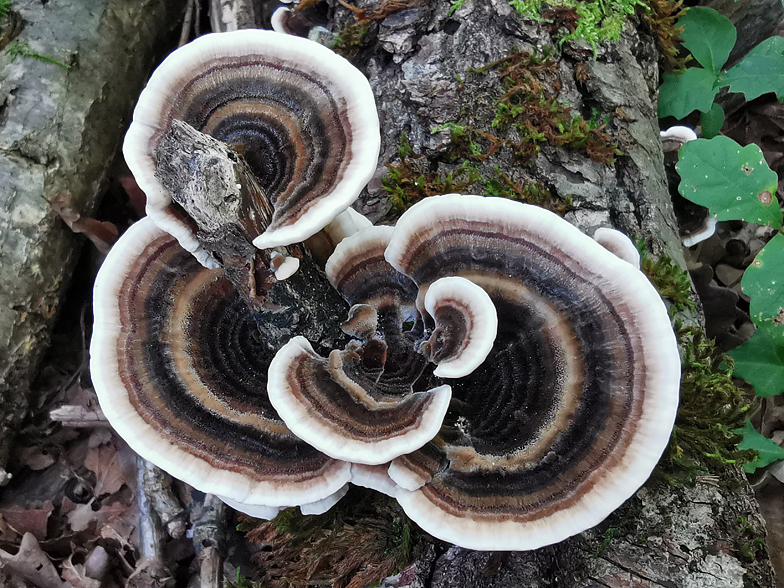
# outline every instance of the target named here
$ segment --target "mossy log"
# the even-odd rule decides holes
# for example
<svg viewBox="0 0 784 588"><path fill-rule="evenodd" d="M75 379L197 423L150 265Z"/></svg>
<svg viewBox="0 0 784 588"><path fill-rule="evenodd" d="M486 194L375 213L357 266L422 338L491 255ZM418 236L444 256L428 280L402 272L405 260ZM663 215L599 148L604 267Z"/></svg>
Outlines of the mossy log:
<svg viewBox="0 0 784 588"><path fill-rule="evenodd" d="M368 74L376 97L382 128L382 152L377 176L362 196L359 210L377 219L395 217L388 196L412 200L442 190L506 195L549 205L589 235L599 226L611 226L646 241L654 257L665 253L682 265L683 256L664 170L656 113L660 58L652 33L634 18L617 41L603 41L594 48L580 41L557 42L558 31L548 32L547 24L522 17L504 0L468 0L463 3L412 3L392 13L350 10L334 2L337 48ZM765 526L742 471L730 466L719 476L699 476L691 483L671 485L661 466L643 488L599 526L559 544L530 552L497 554L476 552L454 547L429 552L410 572L384 581L383 586L479 587L524 586L528 587L657 586L774 587L774 579L764 544ZM547 103L556 120L537 125L523 116L510 120L499 104L505 101L507 106ZM561 129L576 115L598 132L569 133ZM597 152L598 133L611 137ZM376 2L358 2L357 8L378 7ZM507 58L522 51L527 57ZM540 94L527 102L526 93Z"/></svg>
<svg viewBox="0 0 784 588"><path fill-rule="evenodd" d="M85 217L94 210L131 114L133 104L154 64L166 48L160 45L180 23L184 2L163 0L66 0L48 3L34 0L14 0L10 14L1 19L0 60L0 291L0 467L5 466L14 434L30 402L30 385L49 340L50 333L83 240L52 212L49 204L57 195L68 194L70 205ZM62 62L65 67L46 60L46 56ZM27 50L14 57L13 48ZM36 52L38 58L23 55Z"/></svg>

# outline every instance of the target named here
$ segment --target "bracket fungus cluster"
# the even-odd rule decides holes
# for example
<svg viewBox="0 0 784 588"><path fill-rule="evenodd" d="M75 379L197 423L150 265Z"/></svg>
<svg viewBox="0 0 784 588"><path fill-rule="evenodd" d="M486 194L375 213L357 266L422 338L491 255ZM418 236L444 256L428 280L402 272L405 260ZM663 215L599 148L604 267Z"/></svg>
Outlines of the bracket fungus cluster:
<svg viewBox="0 0 784 588"><path fill-rule="evenodd" d="M109 421L139 454L201 490L221 496L230 505L255 516L271 517L283 507L299 505L305 513L323 512L343 496L350 481L394 496L413 520L435 536L474 549L531 549L554 543L597 524L635 492L647 478L667 444L677 409L680 365L676 343L663 302L634 264L633 254L618 234L602 232L594 241L549 211L503 199L453 195L425 199L406 212L394 227L373 226L348 208L375 169L379 143L377 118L368 82L345 61L308 41L258 30L206 36L170 56L153 76L141 99L125 144L126 159L149 197L149 216L129 229L109 254L96 281L91 366L96 391ZM323 273L311 271L298 242L318 233L309 243L334 246ZM280 297L283 288L317 291L314 298ZM329 336L311 327L318 321L335 323ZM314 316L316 304L327 305L330 322ZM325 276L334 301L313 282Z"/></svg>

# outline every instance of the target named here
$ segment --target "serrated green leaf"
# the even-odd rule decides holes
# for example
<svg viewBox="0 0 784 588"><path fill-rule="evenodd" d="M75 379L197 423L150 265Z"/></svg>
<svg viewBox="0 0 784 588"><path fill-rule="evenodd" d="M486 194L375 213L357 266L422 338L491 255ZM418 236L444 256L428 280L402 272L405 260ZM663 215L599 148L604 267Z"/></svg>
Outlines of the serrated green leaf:
<svg viewBox="0 0 784 588"><path fill-rule="evenodd" d="M715 87L718 77L712 72L702 68L691 68L680 74L664 74L662 84L659 89L658 118L670 116L681 119L696 109L704 113L710 110L715 96L719 89Z"/></svg>
<svg viewBox="0 0 784 588"><path fill-rule="evenodd" d="M769 329L784 341L784 234L777 234L757 255L744 273L741 284L743 292L750 297L750 315L755 324Z"/></svg>
<svg viewBox="0 0 784 588"><path fill-rule="evenodd" d="M779 100L784 100L784 37L774 36L767 39L751 50L742 61L725 73L722 79L724 85L729 85L732 92L744 92L747 102L767 92L775 92Z"/></svg>
<svg viewBox="0 0 784 588"><path fill-rule="evenodd" d="M759 224L768 224L777 229L782 228L782 213L775 196L778 184L777 174L768 167L759 148L753 144L743 147L728 137L718 136L708 140L702 139L687 142L680 148L677 169L681 177L679 192L686 199L706 207L719 220L742 220Z"/></svg>
<svg viewBox="0 0 784 588"><path fill-rule="evenodd" d="M734 375L743 379L753 386L757 396L764 397L774 396L784 391L784 338L777 337L771 329L764 327L758 327L749 341L727 353L735 360L735 368Z"/></svg>
<svg viewBox="0 0 784 588"><path fill-rule="evenodd" d="M702 136L707 139L715 137L721 129L725 120L725 114L723 109L718 103L714 102L708 112L702 113L700 118L701 132Z"/></svg>
<svg viewBox="0 0 784 588"><path fill-rule="evenodd" d="M760 454L754 461L743 465L744 470L748 473L752 473L758 468L764 467L774 462L784 458L784 449L773 441L765 437L756 431L747 419L745 428L737 431L743 435L743 439L738 445L738 449L745 450L751 449L756 451Z"/></svg>
<svg viewBox="0 0 784 588"><path fill-rule="evenodd" d="M726 61L735 43L737 35L736 29L729 19L712 9L703 7L695 7L690 9L678 21L678 26L684 26L684 30L681 35L683 46L690 51L696 60L705 68L717 75Z"/></svg>

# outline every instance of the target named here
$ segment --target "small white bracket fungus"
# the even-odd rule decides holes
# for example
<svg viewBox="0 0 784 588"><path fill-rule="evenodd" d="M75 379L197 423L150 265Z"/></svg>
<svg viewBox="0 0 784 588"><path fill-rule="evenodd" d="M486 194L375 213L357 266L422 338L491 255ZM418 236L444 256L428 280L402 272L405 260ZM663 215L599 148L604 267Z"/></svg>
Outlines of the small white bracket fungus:
<svg viewBox="0 0 784 588"><path fill-rule="evenodd" d="M481 288L469 280L459 277L445 277L434 282L427 290L424 301L425 309L435 319L435 328L430 338L425 344L431 360L438 365L433 374L444 378L459 378L469 374L482 364L491 350L497 334L498 320L495 308L488 294Z"/></svg>
<svg viewBox="0 0 784 588"><path fill-rule="evenodd" d="M621 232L611 228L601 227L594 232L594 240L619 258L627 262L637 269L640 269L641 258L640 253L634 243L628 236Z"/></svg>
<svg viewBox="0 0 784 588"><path fill-rule="evenodd" d="M682 145L689 141L696 140L698 137L695 131L689 127L680 125L676 125L660 132L660 137L662 144L662 150L665 152L678 151Z"/></svg>
<svg viewBox="0 0 784 588"><path fill-rule="evenodd" d="M299 268L300 264L300 260L295 257L285 256L277 252L272 252L270 255L270 269L272 269L277 280L282 281L294 275Z"/></svg>
<svg viewBox="0 0 784 588"><path fill-rule="evenodd" d="M276 517L285 507L273 507L261 505L250 505L229 498L224 496L218 495L218 498L233 509L252 517L266 520L270 520Z"/></svg>
<svg viewBox="0 0 784 588"><path fill-rule="evenodd" d="M372 465L358 464L354 463L351 468L352 476L351 483L355 485L375 490L393 498L397 487L394 481L390 478L387 472L389 464Z"/></svg>
<svg viewBox="0 0 784 588"><path fill-rule="evenodd" d="M716 216L707 215L705 222L699 230L683 236L682 242L685 247L691 247L701 242L706 240L715 234L717 225L717 220Z"/></svg>

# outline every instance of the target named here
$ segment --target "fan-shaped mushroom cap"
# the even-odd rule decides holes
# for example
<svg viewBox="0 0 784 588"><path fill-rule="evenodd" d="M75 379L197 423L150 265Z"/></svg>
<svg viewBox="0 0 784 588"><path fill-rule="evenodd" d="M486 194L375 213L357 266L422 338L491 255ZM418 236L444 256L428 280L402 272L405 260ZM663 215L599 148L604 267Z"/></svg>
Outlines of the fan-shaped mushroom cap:
<svg viewBox="0 0 784 588"><path fill-rule="evenodd" d="M249 505L229 498L224 496L218 495L219 498L226 504L235 510L256 518L268 520L275 518L284 507L272 507L261 505Z"/></svg>
<svg viewBox="0 0 784 588"><path fill-rule="evenodd" d="M149 218L134 224L110 251L96 279L94 298L94 328L90 351L92 379L103 410L113 427L141 456L203 491L217 494L237 503L275 507L318 502L339 491L350 479L350 464L330 459L294 436L278 417L265 394L268 354L254 336L256 329L253 318L221 270L207 270L177 244L174 238L157 228Z"/></svg>
<svg viewBox="0 0 784 588"><path fill-rule="evenodd" d="M498 321L495 308L490 298L484 290L465 278L453 276L438 279L428 288L424 301L425 309L435 321L435 327L429 339L425 344L430 360L438 365L434 372L435 376L447 378L458 378L468 375L483 362L491 350L497 333Z"/></svg>
<svg viewBox="0 0 784 588"><path fill-rule="evenodd" d="M485 362L472 375L452 383L457 411L448 414L439 436L412 454L395 459L388 474L400 486L395 495L409 516L433 535L469 548L487 550L532 549L556 542L597 524L634 493L649 475L667 445L677 409L680 365L676 342L664 304L645 276L558 217L546 210L501 199L454 195L424 199L401 216L386 252L387 261L417 282L421 295L435 281L446 276L462 276L481 286L493 300L500 318L496 344Z"/></svg>
<svg viewBox="0 0 784 588"><path fill-rule="evenodd" d="M696 133L692 128L680 125L676 125L664 130L660 131L660 139L662 143L663 152L678 151L683 144L689 141L696 140L698 137Z"/></svg>
<svg viewBox="0 0 784 588"><path fill-rule="evenodd" d="M606 249L621 259L629 263L639 270L640 268L640 253L636 246L628 236L621 232L611 228L601 227L594 232L594 240L596 241Z"/></svg>
<svg viewBox="0 0 784 588"><path fill-rule="evenodd" d="M685 247L691 247L706 240L715 234L717 225L717 218L706 211L702 224L686 234L682 236L682 242Z"/></svg>
<svg viewBox="0 0 784 588"><path fill-rule="evenodd" d="M338 245L342 240L364 228L373 227L372 221L352 208L348 208L336 217L320 231L308 239L305 244L316 262L323 267Z"/></svg>
<svg viewBox="0 0 784 588"><path fill-rule="evenodd" d="M417 294L416 285L408 278L390 266L384 257L384 252L395 229L391 226L370 226L359 230L341 240L328 260L325 269L328 279L346 301L353 305L364 304L372 306L378 310L396 308L401 312L413 313Z"/></svg>
<svg viewBox="0 0 784 588"><path fill-rule="evenodd" d="M147 212L159 226L175 236L188 251L199 251L193 225L175 205L156 177L156 148L175 118L184 121L199 131L212 135L242 153L275 208L269 228L253 240L257 247L266 248L298 242L314 234L350 205L375 171L380 142L378 120L371 90L364 76L340 56L312 41L256 29L205 35L172 53L155 71L139 99L123 148L127 163L147 197Z"/></svg>
<svg viewBox="0 0 784 588"><path fill-rule="evenodd" d="M394 498L396 487L395 482L390 478L387 472L389 465L388 463L377 465L352 464L352 484L363 487L372 489Z"/></svg>
<svg viewBox="0 0 784 588"><path fill-rule="evenodd" d="M333 351L328 360L317 355L304 337L295 337L278 352L270 365L268 376L268 392L270 400L280 416L297 436L326 454L362 464L377 465L418 448L434 437L440 428L450 400L450 386L443 386L424 392L412 393L409 382L397 383L403 390L398 393L389 393L392 386L377 385L365 374L361 364L365 358L356 351Z"/></svg>

